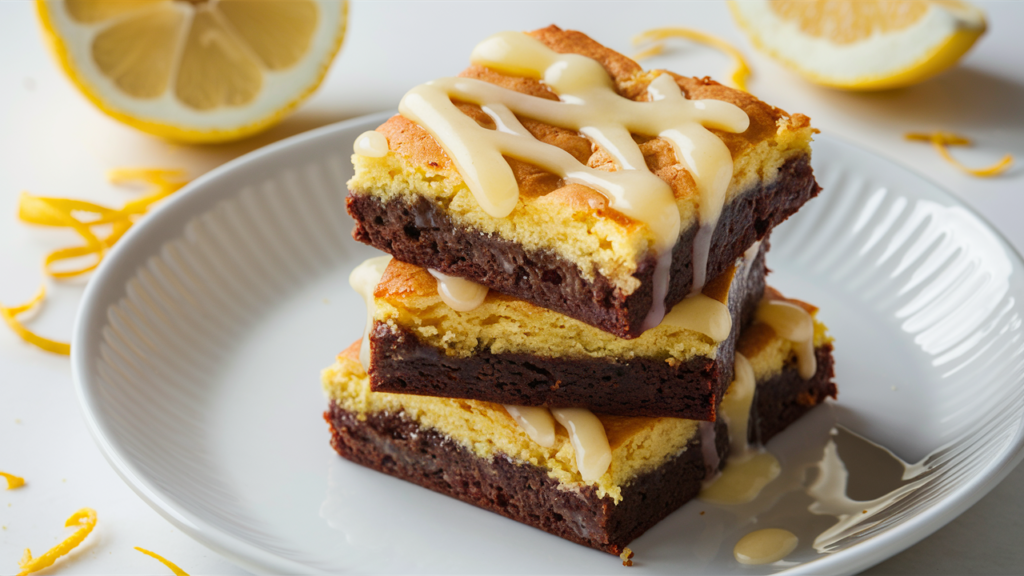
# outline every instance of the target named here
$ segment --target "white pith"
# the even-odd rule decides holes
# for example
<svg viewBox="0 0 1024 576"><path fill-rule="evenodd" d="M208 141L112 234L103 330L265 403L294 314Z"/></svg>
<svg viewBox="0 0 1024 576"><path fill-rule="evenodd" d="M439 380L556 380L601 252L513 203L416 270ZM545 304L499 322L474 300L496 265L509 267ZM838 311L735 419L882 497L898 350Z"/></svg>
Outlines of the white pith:
<svg viewBox="0 0 1024 576"><path fill-rule="evenodd" d="M796 64L804 71L837 83L846 83L874 77L884 77L907 69L926 58L958 31L977 29L984 26L984 18L980 12L969 7L953 11L932 4L920 20L905 29L888 33L877 31L869 38L848 44L837 44L827 39L808 35L800 30L797 22L781 19L770 7L768 1L736 2L734 5L747 25L752 28L764 48L782 60ZM842 69L837 69L836 62L843 63Z"/></svg>
<svg viewBox="0 0 1024 576"><path fill-rule="evenodd" d="M92 42L98 34L116 23L149 10L167 9L167 5L141 8L128 14L93 24L82 24L71 19L60 0L46 0L53 28L64 43L70 63L90 91L112 111L121 113L146 121L173 125L181 129L206 131L235 129L273 115L297 99L319 79L325 62L332 55L345 15L342 0L313 0L318 6L317 24L307 52L297 64L284 71L270 71L262 68L263 82L260 91L253 101L238 107L225 106L203 111L189 108L174 97L174 79L177 73L177 61L167 90L158 98L144 99L128 96L100 71L92 56ZM172 2L169 7L185 14L186 24L181 27L182 37L178 44L179 55L195 11L188 3Z"/></svg>

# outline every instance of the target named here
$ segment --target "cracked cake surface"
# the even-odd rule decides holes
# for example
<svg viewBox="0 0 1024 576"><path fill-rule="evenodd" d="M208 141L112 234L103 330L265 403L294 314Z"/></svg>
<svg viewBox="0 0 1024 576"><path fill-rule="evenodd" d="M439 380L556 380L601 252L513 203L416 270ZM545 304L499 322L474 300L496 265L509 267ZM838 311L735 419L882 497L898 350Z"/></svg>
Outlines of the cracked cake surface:
<svg viewBox="0 0 1024 576"><path fill-rule="evenodd" d="M398 114L376 129L387 139L388 151L381 157L354 155L355 176L350 180L349 210L358 223L353 236L409 262L474 280L492 288L555 309L626 338L639 335L641 321L651 307L655 240L651 227L610 207L608 198L592 188L564 180L529 163L506 157L520 189L516 207L505 217L491 216L481 207L445 150L422 126ZM722 215L712 239L707 278L717 276L740 254L819 191L810 166L810 143L814 131L807 116L789 113L706 78L690 78L659 70L645 71L636 63L580 33L551 27L529 33L558 53L578 53L601 63L621 96L640 101L650 98L646 90L654 79L668 73L687 99L725 101L738 107L749 117L749 127L741 133L710 129L728 148L733 166ZM665 303L670 306L681 299L694 281L690 251L697 231L700 196L693 176L679 160L672 145L662 138L634 135L649 170L669 185L682 223L673 255L671 284ZM537 139L566 151L587 167L613 172L619 169L612 157L600 146L579 132L521 117L522 125ZM474 64L460 75L540 98L559 98L542 80L506 74ZM456 101L458 108L486 128L495 128L495 122L476 105Z"/></svg>

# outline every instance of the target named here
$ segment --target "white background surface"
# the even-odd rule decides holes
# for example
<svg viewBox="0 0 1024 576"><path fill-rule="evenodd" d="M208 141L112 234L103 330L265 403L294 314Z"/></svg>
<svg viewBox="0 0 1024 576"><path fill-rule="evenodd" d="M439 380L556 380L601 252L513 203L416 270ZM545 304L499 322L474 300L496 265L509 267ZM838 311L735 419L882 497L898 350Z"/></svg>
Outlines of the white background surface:
<svg viewBox="0 0 1024 576"><path fill-rule="evenodd" d="M473 45L491 33L506 29L532 29L552 23L585 31L598 40L629 55L631 36L649 28L670 25L700 28L734 41L750 56L755 75L749 86L754 94L789 111L809 114L815 126L887 156L933 179L978 209L1020 249L1024 248L1024 129L1023 2L980 3L989 15L990 30L957 69L914 88L878 94L847 94L810 86L755 53L733 24L724 4L696 2L666 3L354 3L345 45L320 91L282 125L245 142L224 146L186 147L166 143L109 120L75 91L45 49L31 2L0 1L0 240L0 302L10 305L29 300L41 280L41 259L50 250L78 242L73 233L25 226L16 221L17 195L22 189L45 195L77 197L117 207L138 194L106 183L106 170L122 166L184 167L194 177L232 158L270 142L324 124L375 111L394 108L405 89L431 78L453 74L464 66ZM0 329L0 470L24 476L29 484L20 490L0 492L0 574L13 572L25 546L40 554L66 535L61 525L70 514L84 505L96 509L101 520L87 547L61 563L59 573L100 574L167 573L158 563L132 550L133 545L148 548L170 558L192 574L244 573L176 530L135 496L107 465L85 430L73 391L67 359L30 348L4 329ZM1020 536L1024 531L1024 472L1017 470L974 508L926 540L872 570L877 573L1013 573L1024 564ZM968 164L989 164L1010 151L1019 164L998 179L978 179L961 174L938 158L928 145L903 141L903 132L941 129L960 132L977 140L976 148L954 152ZM81 286L74 282L52 285L47 306L31 326L56 339L69 340ZM729 65L724 55L679 42L664 56L645 62L648 67L666 67L689 75L725 77Z"/></svg>

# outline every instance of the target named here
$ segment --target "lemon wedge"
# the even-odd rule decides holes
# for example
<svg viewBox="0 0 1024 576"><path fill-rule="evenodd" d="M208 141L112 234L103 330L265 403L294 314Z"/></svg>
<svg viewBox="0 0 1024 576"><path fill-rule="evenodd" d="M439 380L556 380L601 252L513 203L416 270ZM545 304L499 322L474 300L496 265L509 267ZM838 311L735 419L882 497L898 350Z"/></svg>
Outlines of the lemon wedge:
<svg viewBox="0 0 1024 576"><path fill-rule="evenodd" d="M238 139L271 126L292 110L320 84L343 40L347 18L346 0L36 0L43 29L57 57L70 79L93 103L110 116L146 132L183 142L217 142Z"/></svg>
<svg viewBox="0 0 1024 576"><path fill-rule="evenodd" d="M879 90L912 85L935 75L954 65L986 29L984 14L977 8L964 2L951 0L730 0L729 5L735 19L757 48L814 83L850 90Z"/></svg>

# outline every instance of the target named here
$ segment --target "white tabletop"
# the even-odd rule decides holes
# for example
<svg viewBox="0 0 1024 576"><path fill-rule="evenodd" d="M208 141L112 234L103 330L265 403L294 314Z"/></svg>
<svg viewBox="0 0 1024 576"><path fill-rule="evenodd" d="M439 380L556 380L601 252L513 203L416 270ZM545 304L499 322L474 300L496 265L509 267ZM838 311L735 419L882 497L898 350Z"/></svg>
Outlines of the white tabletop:
<svg viewBox="0 0 1024 576"><path fill-rule="evenodd" d="M1024 241L1024 65L1024 2L979 2L988 15L990 30L955 70L913 88L877 94L842 93L809 85L755 52L734 25L724 4L714 2L644 3L353 3L345 45L320 90L290 118L266 133L233 145L189 147L168 143L123 126L97 111L66 79L45 47L32 2L0 1L0 248L0 301L9 306L30 299L42 281L41 260L48 251L78 242L73 232L24 226L16 220L17 197L21 189L44 195L76 197L118 207L137 194L106 183L107 169L125 166L182 167L195 177L230 159L271 142L324 124L394 107L409 86L462 69L474 44L496 30L540 28L551 23L579 30L620 51L631 53L630 37L649 28L674 25L704 29L734 42L749 55L755 73L749 88L762 99L790 111L806 113L821 131L845 137L927 176L975 207L1021 251ZM62 523L73 511L86 506L98 511L99 525L87 545L59 564L59 574L167 574L163 566L131 549L136 545L158 552L193 574L245 574L239 568L182 534L138 498L110 468L87 433L73 389L68 359L31 348L0 326L0 470L26 477L25 488L0 492L0 573L14 572L25 547L39 555L66 535ZM1024 560L1020 539L1024 525L1024 471L1019 468L978 504L922 542L873 569L869 573L954 573L997 574L1019 572ZM1019 163L1004 176L985 180L964 175L939 159L930 146L904 141L904 132L940 130L960 132L977 140L974 148L954 151L969 165L988 165L1009 151ZM83 283L51 284L49 301L30 326L45 335L68 341ZM681 42L664 55L644 63L692 75L725 78L729 61L715 51Z"/></svg>

